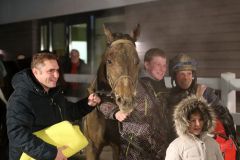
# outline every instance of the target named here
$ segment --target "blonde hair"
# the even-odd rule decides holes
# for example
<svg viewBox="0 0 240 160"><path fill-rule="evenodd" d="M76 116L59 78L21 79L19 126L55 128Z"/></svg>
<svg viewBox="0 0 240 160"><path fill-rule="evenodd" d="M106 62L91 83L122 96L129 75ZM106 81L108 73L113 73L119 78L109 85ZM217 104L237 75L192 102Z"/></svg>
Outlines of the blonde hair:
<svg viewBox="0 0 240 160"><path fill-rule="evenodd" d="M166 59L166 55L164 51L158 48L152 48L150 49L145 53L144 58L144 62L150 62L153 58L154 57L159 56Z"/></svg>

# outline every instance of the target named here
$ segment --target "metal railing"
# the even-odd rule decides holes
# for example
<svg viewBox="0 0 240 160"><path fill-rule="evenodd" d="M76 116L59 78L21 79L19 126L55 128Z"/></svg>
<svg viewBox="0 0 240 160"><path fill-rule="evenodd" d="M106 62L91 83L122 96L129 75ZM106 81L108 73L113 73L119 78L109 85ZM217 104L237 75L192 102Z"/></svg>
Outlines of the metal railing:
<svg viewBox="0 0 240 160"><path fill-rule="evenodd" d="M221 99L224 105L227 106L233 117L235 125L240 125L240 113L236 113L236 91L240 91L240 79L236 79L236 74L234 73L222 73L220 78L205 78L199 77L197 80L199 84L205 84L205 85L214 89L222 91L221 92ZM82 83L80 82L89 83L95 78L95 75L89 74L64 74L64 78L66 82L77 82ZM171 88L170 77L165 77L166 86L170 88Z"/></svg>

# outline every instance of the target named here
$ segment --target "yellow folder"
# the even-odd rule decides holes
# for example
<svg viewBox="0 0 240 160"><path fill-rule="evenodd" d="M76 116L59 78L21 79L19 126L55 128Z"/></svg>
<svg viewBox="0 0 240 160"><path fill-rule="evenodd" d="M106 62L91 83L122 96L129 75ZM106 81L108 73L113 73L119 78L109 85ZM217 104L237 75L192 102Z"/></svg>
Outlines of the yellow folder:
<svg viewBox="0 0 240 160"><path fill-rule="evenodd" d="M63 150L63 154L67 157L69 157L80 151L82 149L88 145L88 142L86 138L82 133L77 125L73 125L69 122L67 121L63 121L61 122L56 124L40 131L35 132L34 135L35 135L40 138L44 141L57 147L67 146L67 149ZM23 153L20 159L21 160L36 160L25 153Z"/></svg>

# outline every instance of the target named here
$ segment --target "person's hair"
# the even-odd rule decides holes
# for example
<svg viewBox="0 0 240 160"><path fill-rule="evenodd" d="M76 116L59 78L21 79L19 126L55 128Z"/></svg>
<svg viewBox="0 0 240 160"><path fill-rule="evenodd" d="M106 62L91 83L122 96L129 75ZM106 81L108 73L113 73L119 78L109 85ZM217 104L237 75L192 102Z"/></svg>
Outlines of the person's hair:
<svg viewBox="0 0 240 160"><path fill-rule="evenodd" d="M56 55L51 53L44 52L42 53L38 53L33 55L31 63L31 68L36 68L36 66L40 64L44 64L44 61L49 60L55 60L57 61L58 59Z"/></svg>
<svg viewBox="0 0 240 160"><path fill-rule="evenodd" d="M203 127L202 131L206 131L207 130L207 126L208 120L212 119L211 118L210 113L205 110L207 110L205 106L204 106L205 104L198 102L196 102L191 105L196 105L192 107L194 108L193 109L189 111L187 116L187 120L190 121L191 115L198 113L202 119L203 121Z"/></svg>
<svg viewBox="0 0 240 160"><path fill-rule="evenodd" d="M73 49L69 52L71 53L72 52L77 52L79 55L79 51L77 49Z"/></svg>
<svg viewBox="0 0 240 160"><path fill-rule="evenodd" d="M195 108L194 108L188 113L187 118L189 121L190 119L192 114L194 114L199 113L202 119L203 117L203 112L197 107Z"/></svg>
<svg viewBox="0 0 240 160"><path fill-rule="evenodd" d="M158 48L152 48L148 50L145 54L144 58L144 62L150 62L153 58L154 57L159 56L163 58L166 58L166 55L164 51Z"/></svg>

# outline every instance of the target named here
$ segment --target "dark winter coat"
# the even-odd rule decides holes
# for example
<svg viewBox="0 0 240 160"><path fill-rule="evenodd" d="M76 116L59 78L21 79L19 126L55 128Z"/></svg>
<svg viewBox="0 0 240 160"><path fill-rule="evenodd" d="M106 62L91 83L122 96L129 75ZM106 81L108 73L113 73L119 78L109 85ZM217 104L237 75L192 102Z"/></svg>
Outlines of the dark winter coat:
<svg viewBox="0 0 240 160"><path fill-rule="evenodd" d="M76 82L66 82L62 76L61 80L62 79L64 86L63 84L64 94L66 96L71 97L82 98L87 96L85 95L88 95L87 89L89 85L89 83L87 82L80 82L82 83ZM62 74L71 74L71 71L72 65L71 61L69 57L63 57L65 58L61 63L61 68ZM77 73L75 74L89 74L90 72L90 67L81 59L79 59L79 64L77 67Z"/></svg>
<svg viewBox="0 0 240 160"><path fill-rule="evenodd" d="M68 57L63 57L64 59L60 62L61 64L61 69L63 73L71 73L72 64L70 58ZM88 74L90 73L90 69L88 65L81 59L79 59L79 63L80 62L77 68L77 74Z"/></svg>
<svg viewBox="0 0 240 160"><path fill-rule="evenodd" d="M56 156L57 152L57 148L43 141L32 134L33 132L38 131L55 124L64 120L71 120L79 119L91 111L93 108L87 105L87 98L80 101L76 103L72 103L66 100L63 95L62 91L58 87L51 89L47 94L34 77L30 69L26 69L16 74L13 78L12 83L14 90L13 94L9 98L7 109L7 126L9 141L9 160L15 160L20 159L21 154L24 152L28 154L36 159L41 160L53 160Z"/></svg>

